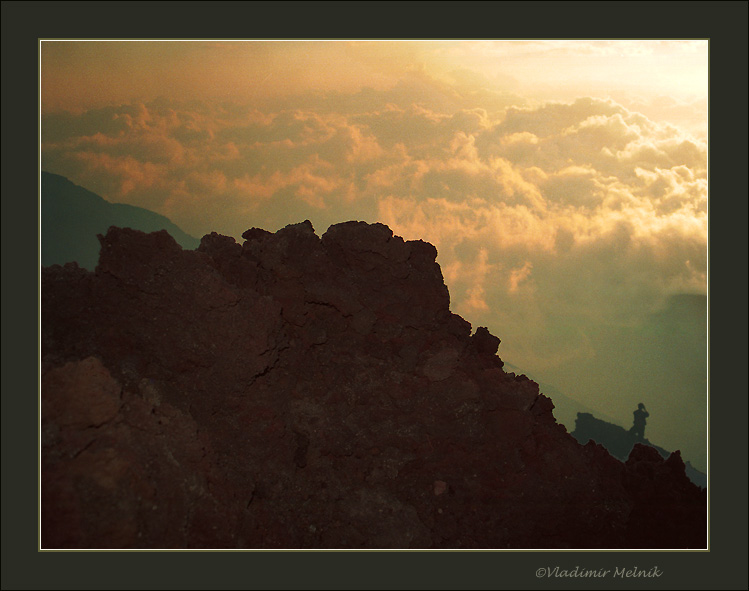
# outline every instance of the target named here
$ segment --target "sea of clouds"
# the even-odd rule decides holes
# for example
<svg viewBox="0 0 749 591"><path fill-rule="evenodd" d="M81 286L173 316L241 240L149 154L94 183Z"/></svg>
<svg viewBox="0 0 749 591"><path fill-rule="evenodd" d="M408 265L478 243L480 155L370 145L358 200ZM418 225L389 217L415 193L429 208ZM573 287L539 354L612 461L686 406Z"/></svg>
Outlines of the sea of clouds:
<svg viewBox="0 0 749 591"><path fill-rule="evenodd" d="M638 104L584 96L567 102L532 101L482 86L480 80L449 85L417 71L387 90L366 89L355 92L306 92L275 99L178 102L165 99L101 107L79 112L51 112L42 114L42 169L64 176L111 201L129 203L164 214L188 233L197 236L213 231L238 237L251 226L272 230L309 218L320 235L331 224L351 219L385 222L400 236L434 243L455 310L475 326L486 326L503 340L499 354L536 378L554 384L570 396L628 423L638 402L644 401L651 411L650 429L654 442L683 450L699 464L704 460L706 361L704 296L707 292L707 145L704 137L672 122L699 113L704 106L662 98ZM697 364L699 370L685 378L685 368ZM673 332L681 336L676 350Z"/></svg>

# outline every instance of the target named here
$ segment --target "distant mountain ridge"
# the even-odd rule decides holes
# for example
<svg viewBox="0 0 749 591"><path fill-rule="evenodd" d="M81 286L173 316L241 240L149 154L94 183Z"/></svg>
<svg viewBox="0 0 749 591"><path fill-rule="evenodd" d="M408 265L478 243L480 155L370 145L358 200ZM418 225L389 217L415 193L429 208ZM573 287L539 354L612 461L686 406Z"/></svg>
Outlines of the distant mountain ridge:
<svg viewBox="0 0 749 591"><path fill-rule="evenodd" d="M41 176L41 262L43 267L76 261L81 267L93 270L98 262L100 245L97 235L106 233L110 226L127 227L146 232L165 230L185 249L192 250L198 247L200 240L187 234L164 216L143 208L125 204L111 203L100 196L75 184L63 176L42 171Z"/></svg>

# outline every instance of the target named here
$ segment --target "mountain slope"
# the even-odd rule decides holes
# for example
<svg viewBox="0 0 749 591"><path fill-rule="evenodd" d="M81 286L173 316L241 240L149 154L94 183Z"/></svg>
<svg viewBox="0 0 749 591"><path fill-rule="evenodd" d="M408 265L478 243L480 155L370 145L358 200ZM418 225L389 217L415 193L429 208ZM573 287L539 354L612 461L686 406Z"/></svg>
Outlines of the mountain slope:
<svg viewBox="0 0 749 591"><path fill-rule="evenodd" d="M106 233L110 226L127 227L147 232L167 230L184 249L196 249L200 241L186 234L167 218L145 209L125 204L114 204L87 190L74 184L64 177L46 172L41 172L41 265L46 266L76 261L81 267L93 270L98 260L100 247L97 235Z"/></svg>
<svg viewBox="0 0 749 591"><path fill-rule="evenodd" d="M570 433L575 430L576 420L579 413L587 413L594 414L614 424L615 420L599 411L595 411L584 404L565 394L554 386L539 380L532 374L510 363L505 362L505 368L517 374L522 374L526 375L537 383L541 392L553 400L554 404L554 415L557 421L565 426Z"/></svg>
<svg viewBox="0 0 749 591"><path fill-rule="evenodd" d="M624 464L597 444L580 445L553 417L553 404L530 379L506 372L497 353L500 340L449 311L449 295L431 243L402 240L381 224L351 222L331 226L321 238L306 221L272 233L254 228L244 233L244 244L216 234L204 236L197 251L185 251L164 231L150 234L112 227L102 239L101 257L95 273L71 266L42 269L42 547L55 548L706 548L706 494L689 481L678 453L664 459L652 447L636 446Z"/></svg>

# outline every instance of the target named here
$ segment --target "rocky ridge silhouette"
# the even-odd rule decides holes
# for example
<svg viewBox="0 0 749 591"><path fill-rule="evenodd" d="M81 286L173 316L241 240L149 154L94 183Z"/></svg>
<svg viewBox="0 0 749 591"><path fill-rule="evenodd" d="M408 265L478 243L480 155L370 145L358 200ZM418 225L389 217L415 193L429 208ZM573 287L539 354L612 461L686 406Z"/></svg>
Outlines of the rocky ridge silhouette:
<svg viewBox="0 0 749 591"><path fill-rule="evenodd" d="M197 251L184 250L164 231L149 234L113 227L101 238L100 262L93 273L72 264L42 268L41 305L42 474L41 529L42 548L706 548L706 494L688 480L678 453L665 460L652 448L636 445L625 464L597 444L580 445L553 417L553 404L531 380L505 371L497 354L500 339L449 311L449 296L432 244L402 240L384 225L351 222L335 225L319 238L308 221L271 233L254 227L243 234L244 244L214 233L204 236Z"/></svg>
<svg viewBox="0 0 749 591"><path fill-rule="evenodd" d="M653 443L646 438L640 440L630 431L626 430L620 426L594 417L591 413L579 412L571 435L583 445L591 440L602 445L615 457L623 461L627 460L636 444L640 444L649 446L656 450L665 460L675 453L681 455L680 451L671 452ZM692 482L701 488L707 488L707 475L693 467L690 462L685 461L685 473Z"/></svg>

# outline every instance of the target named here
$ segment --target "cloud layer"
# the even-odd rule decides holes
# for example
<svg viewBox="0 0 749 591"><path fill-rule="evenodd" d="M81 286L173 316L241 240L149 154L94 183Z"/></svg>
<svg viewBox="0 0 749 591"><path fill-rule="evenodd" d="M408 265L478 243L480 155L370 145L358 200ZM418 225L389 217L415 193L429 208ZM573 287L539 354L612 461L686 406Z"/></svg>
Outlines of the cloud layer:
<svg viewBox="0 0 749 591"><path fill-rule="evenodd" d="M501 356L594 407L600 384L574 378L568 368L611 368L610 355L596 367L604 341L639 334L675 293L705 294L707 265L707 147L704 140L608 99L580 98L572 102L531 104L482 87L479 80L456 87L415 72L388 90L300 95L260 106L160 100L94 109L76 114L57 112L42 115L42 166L113 201L130 203L162 213L193 236L215 231L239 237L251 225L273 230L309 218L321 233L331 224L350 219L385 222L402 237L425 239L435 244L455 310L475 325L485 325L502 338ZM643 394L613 380L606 395L608 411L625 421Z"/></svg>

